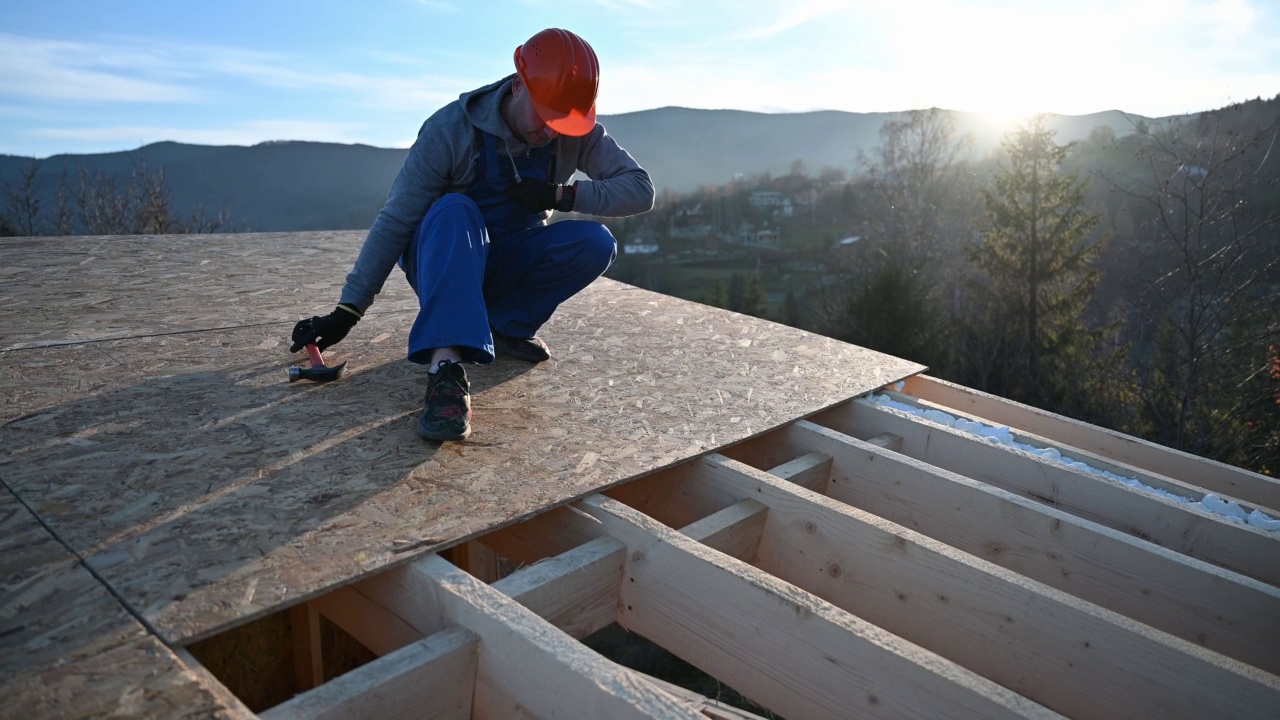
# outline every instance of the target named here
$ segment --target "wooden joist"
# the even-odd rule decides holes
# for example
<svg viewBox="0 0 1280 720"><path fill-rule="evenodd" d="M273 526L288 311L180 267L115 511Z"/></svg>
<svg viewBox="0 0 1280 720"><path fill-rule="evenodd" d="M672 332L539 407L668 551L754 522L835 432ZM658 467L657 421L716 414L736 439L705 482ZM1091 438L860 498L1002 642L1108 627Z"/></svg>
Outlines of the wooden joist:
<svg viewBox="0 0 1280 720"><path fill-rule="evenodd" d="M1143 493L884 408L851 402L729 448L610 489L460 544L445 559L434 554L311 600L293 611L297 628L312 628L321 614L383 657L263 714L270 718L367 717L718 717L709 702L609 662L576 641L614 622L649 639L785 717L840 718L864 714L965 717L1101 717L1156 714L1162 717L1251 717L1261 708L1280 706L1280 588L1256 578L1277 540L1257 529L1252 559L1213 549L1235 539L1229 523ZM299 673L313 679L320 660L301 633ZM1194 535L1171 549L1148 541L1173 536L1172 522ZM519 567L498 580L499 556ZM1086 494L1099 491L1117 510Z"/></svg>
<svg viewBox="0 0 1280 720"><path fill-rule="evenodd" d="M1202 717L1216 713L1244 717L1253 709L1280 704L1280 679L1203 649L988 563L877 517L793 485L731 459L713 455L698 465L699 480L741 497L758 500L769 508L758 564L762 569L1066 715L1087 718L1105 707L1107 715L1131 716L1149 712L1164 717ZM1217 689L1213 697L1203 693L1205 686Z"/></svg>
<svg viewBox="0 0 1280 720"><path fill-rule="evenodd" d="M828 497L880 516L986 560L1209 649L1275 673L1280 673L1280 589L1265 583L1167 549L1010 492L907 457L807 421L799 421L759 440L773 448L795 453L823 452L834 458L830 479L825 491Z"/></svg>
<svg viewBox="0 0 1280 720"><path fill-rule="evenodd" d="M617 599L622 577L625 549L617 540L601 537L559 555L521 569L493 584L494 589L503 593L574 638L583 638L613 623L616 616Z"/></svg>
<svg viewBox="0 0 1280 720"><path fill-rule="evenodd" d="M965 433L893 410L854 400L814 416L814 422L855 437L868 438L887 432L903 437L902 453L925 462L1030 497L1071 513L1275 585L1280 585L1280 564L1275 561L1280 544L1275 534L1229 521L1218 515L1135 489L1109 479L1052 462L1012 448L991 445Z"/></svg>
<svg viewBox="0 0 1280 720"><path fill-rule="evenodd" d="M1203 500L1211 492L1191 482L1148 471L1140 467L1114 460L1065 443L1036 435L1017 428L1008 427L1010 434L1014 442L1033 448L1033 452L1056 451L1061 457L1084 463L1097 470L1109 472L1118 476L1138 481L1142 485L1198 502ZM961 420L983 424L992 427L1003 426L960 411L906 394L893 391L884 391L883 395L893 401L911 407L920 412L937 411ZM1247 512L1258 510L1272 517L1280 516L1276 510L1226 493L1217 492L1218 499L1224 503L1234 502Z"/></svg>
<svg viewBox="0 0 1280 720"><path fill-rule="evenodd" d="M590 496L577 504L602 522L610 534L627 544L628 552L618 619L621 625L648 638L776 712L788 717L841 718L865 714L994 718L1055 716L1044 708L957 665L897 637L767 573L714 550L621 503L601 496Z"/></svg>
<svg viewBox="0 0 1280 720"><path fill-rule="evenodd" d="M904 393L1000 424L1006 425L1122 462L1144 468L1220 494L1241 499L1265 507L1280 509L1280 480L1158 445L1133 437L1000 398L924 375L914 375L904 382Z"/></svg>
<svg viewBox="0 0 1280 720"><path fill-rule="evenodd" d="M417 718L436 720L469 720L472 716L472 699L476 673L478 649L476 636L464 629L452 628L419 640L298 696L261 714L262 720L391 720Z"/></svg>
<svg viewBox="0 0 1280 720"><path fill-rule="evenodd" d="M394 576L394 583L410 590L422 602L406 603L404 594L390 593L383 598L389 609L403 616L421 612L423 603L433 605L449 622L468 629L480 639L473 710L474 718L510 718L528 714L537 717L662 718L700 718L699 714L625 668L606 660L507 596L433 554L386 574Z"/></svg>

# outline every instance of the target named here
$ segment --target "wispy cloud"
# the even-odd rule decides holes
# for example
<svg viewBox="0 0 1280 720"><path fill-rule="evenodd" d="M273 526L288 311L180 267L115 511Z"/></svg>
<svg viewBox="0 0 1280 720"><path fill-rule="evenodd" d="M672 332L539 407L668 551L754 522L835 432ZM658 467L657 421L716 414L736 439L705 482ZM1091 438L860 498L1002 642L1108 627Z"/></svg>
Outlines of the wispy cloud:
<svg viewBox="0 0 1280 720"><path fill-rule="evenodd" d="M155 53L132 48L40 39L0 33L0 65L6 69L0 76L0 95L56 100L86 102L185 103L198 101L202 96L198 90L173 81L176 73L166 72L171 67L165 58Z"/></svg>
<svg viewBox="0 0 1280 720"><path fill-rule="evenodd" d="M0 34L0 65L7 69L0 76L0 96L41 100L107 103L205 103L221 100L219 83L228 80L265 88L307 91L319 90L340 94L347 102L375 109L429 109L442 105L484 81L428 74L402 67L393 72L374 74L335 70L311 60L278 53L217 45L168 42L160 39L120 38L97 42L69 42Z"/></svg>
<svg viewBox="0 0 1280 720"><path fill-rule="evenodd" d="M736 40L759 40L768 39L816 19L850 8L859 3L849 0L810 0L806 2L788 6L783 3L783 9L775 20L768 25L751 29L733 34Z"/></svg>

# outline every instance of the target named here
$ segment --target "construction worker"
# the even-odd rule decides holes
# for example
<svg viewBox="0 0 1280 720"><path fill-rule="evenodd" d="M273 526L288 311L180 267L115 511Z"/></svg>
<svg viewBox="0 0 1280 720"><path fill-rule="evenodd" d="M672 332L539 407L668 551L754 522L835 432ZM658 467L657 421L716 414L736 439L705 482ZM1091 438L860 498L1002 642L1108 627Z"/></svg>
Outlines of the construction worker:
<svg viewBox="0 0 1280 720"><path fill-rule="evenodd" d="M616 240L599 222L572 220L547 224L551 210L617 217L643 213L653 208L654 188L648 173L595 121L599 63L589 43L562 28L543 30L515 49L515 74L463 95L434 113L423 125L369 233L332 313L299 321L292 332L292 353L313 342L322 350L342 340L372 304L394 266L399 263L421 304L408 339L408 360L429 366L428 385L417 429L422 438L460 441L471 433L471 405L465 363L491 364L497 351L534 363L549 359L550 351L536 333L560 304L602 275L616 257ZM578 169L590 179L568 183Z"/></svg>

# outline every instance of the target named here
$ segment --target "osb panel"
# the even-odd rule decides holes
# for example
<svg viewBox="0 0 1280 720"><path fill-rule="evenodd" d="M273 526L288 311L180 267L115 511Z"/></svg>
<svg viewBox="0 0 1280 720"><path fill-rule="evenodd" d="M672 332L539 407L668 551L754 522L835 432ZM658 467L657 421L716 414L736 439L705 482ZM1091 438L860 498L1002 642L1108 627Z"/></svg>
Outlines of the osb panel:
<svg viewBox="0 0 1280 720"><path fill-rule="evenodd" d="M8 490L0 487L0 681L56 663L73 662L137 639L145 634L143 627L110 594L37 520Z"/></svg>
<svg viewBox="0 0 1280 720"><path fill-rule="evenodd" d="M0 323L0 349L38 347L78 341L243 326L330 310L366 235L363 231L115 237L0 238L0 305L7 309ZM418 304L398 270L379 299L379 309L415 310Z"/></svg>
<svg viewBox="0 0 1280 720"><path fill-rule="evenodd" d="M294 314L273 324L0 353L0 445L11 450L0 463L2 477L172 642L184 643L356 578L622 481L740 440L918 372L921 366L771 323L601 280L563 306L543 331L556 359L537 366L505 359L490 367L471 368L476 429L467 443L424 443L414 431L426 374L402 359L412 312L380 304L329 357L352 362L344 379L329 385L286 382L286 336ZM190 284L198 270L191 267L148 292L176 298L185 291L202 295L193 322L230 317L228 285ZM341 279L340 261L326 258L332 266L312 267L315 274ZM50 328L64 320L54 312Z"/></svg>
<svg viewBox="0 0 1280 720"><path fill-rule="evenodd" d="M220 702L221 692L191 672L171 651L152 636L139 638L96 656L12 678L0 684L0 696L3 700L2 716L14 718L145 718L152 720L191 718L223 718L245 720L253 716L239 706Z"/></svg>

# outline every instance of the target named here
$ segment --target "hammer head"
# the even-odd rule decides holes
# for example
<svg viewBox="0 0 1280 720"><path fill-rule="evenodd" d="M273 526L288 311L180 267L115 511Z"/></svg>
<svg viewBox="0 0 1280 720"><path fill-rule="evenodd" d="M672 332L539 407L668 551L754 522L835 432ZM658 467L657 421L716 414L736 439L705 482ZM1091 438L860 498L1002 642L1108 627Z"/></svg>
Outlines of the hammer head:
<svg viewBox="0 0 1280 720"><path fill-rule="evenodd" d="M310 380L318 382L325 382L339 379L345 367L346 361L336 366L328 366L322 365L303 368L295 365L288 368L289 381L294 382L298 380Z"/></svg>
<svg viewBox="0 0 1280 720"><path fill-rule="evenodd" d="M336 366L326 366L321 350L314 344L307 344L306 349L310 362L310 367L304 368L300 366L291 366L288 370L289 381L292 382L303 379L319 382L325 382L338 379L341 375L346 363L342 363Z"/></svg>

